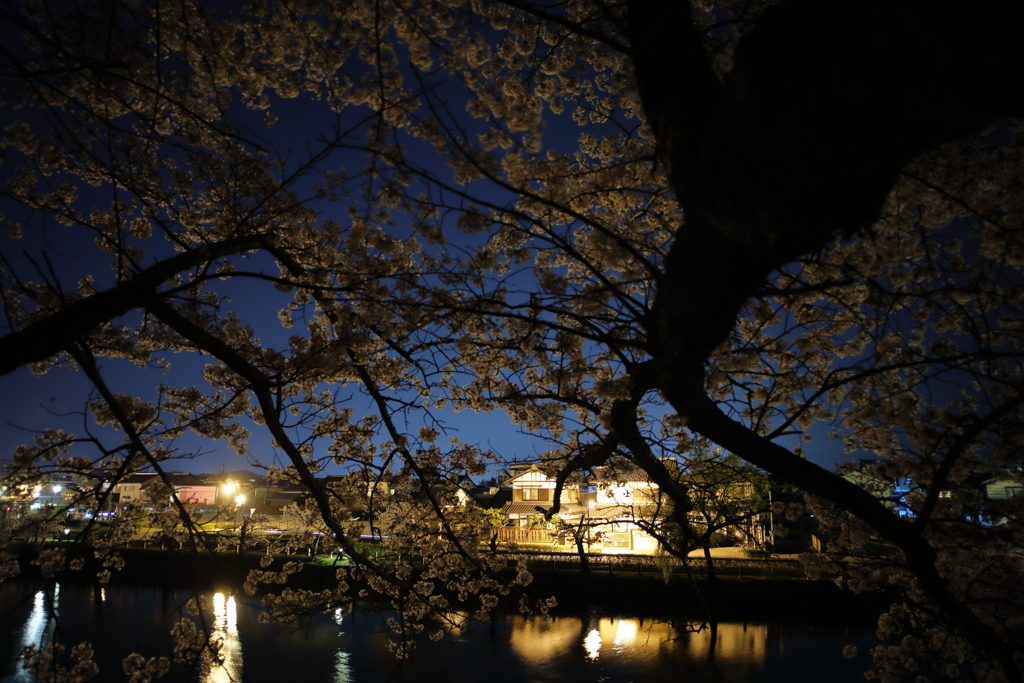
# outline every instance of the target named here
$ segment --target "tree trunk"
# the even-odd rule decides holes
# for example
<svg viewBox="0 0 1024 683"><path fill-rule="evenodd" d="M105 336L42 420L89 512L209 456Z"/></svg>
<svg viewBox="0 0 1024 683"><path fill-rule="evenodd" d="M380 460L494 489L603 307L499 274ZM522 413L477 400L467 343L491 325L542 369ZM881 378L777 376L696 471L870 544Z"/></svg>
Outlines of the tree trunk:
<svg viewBox="0 0 1024 683"><path fill-rule="evenodd" d="M715 580L716 578L712 556L710 551L711 549L710 539L708 537L703 544L703 551L708 572L707 576L709 580Z"/></svg>
<svg viewBox="0 0 1024 683"><path fill-rule="evenodd" d="M577 533L573 535L580 561L581 573L584 579L589 579L591 576L591 570L589 558L585 550L584 543L584 534Z"/></svg>

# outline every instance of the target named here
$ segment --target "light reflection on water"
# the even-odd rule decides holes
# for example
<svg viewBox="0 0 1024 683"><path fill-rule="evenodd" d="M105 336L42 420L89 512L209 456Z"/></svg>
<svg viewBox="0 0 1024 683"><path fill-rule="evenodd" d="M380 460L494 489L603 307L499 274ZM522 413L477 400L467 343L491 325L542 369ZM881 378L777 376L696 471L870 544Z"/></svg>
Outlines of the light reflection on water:
<svg viewBox="0 0 1024 683"><path fill-rule="evenodd" d="M219 592L213 595L213 617L211 641L219 645L216 657L208 651L204 652L201 683L232 683L242 680L242 648L237 626L237 608L234 596L227 596Z"/></svg>
<svg viewBox="0 0 1024 683"><path fill-rule="evenodd" d="M720 659L727 659L733 661L763 662L768 655L769 629L765 624L720 623L715 630L709 627L690 634L688 638L688 648L691 656L698 657L708 655Z"/></svg>
<svg viewBox="0 0 1024 683"><path fill-rule="evenodd" d="M595 660L599 657L602 643L600 632L597 628L589 632L585 638L583 644L586 651L588 659Z"/></svg>
<svg viewBox="0 0 1024 683"><path fill-rule="evenodd" d="M350 653L340 648L335 654L332 683L354 683L351 671ZM342 626L345 614L344 609L338 608L333 611L333 619L339 628Z"/></svg>
<svg viewBox="0 0 1024 683"><path fill-rule="evenodd" d="M675 627L666 622L649 620L644 622L636 618L623 618L603 618L592 620L583 643L587 659L593 661L599 659L603 651L606 656L614 653L620 655L634 650L646 653L652 648L662 652L675 650L677 646L677 633Z"/></svg>
<svg viewBox="0 0 1024 683"><path fill-rule="evenodd" d="M599 610L547 619L516 614L486 622L473 622L436 644L423 639L411 660L398 666L388 652L383 632L387 612L334 610L285 629L258 623L259 606L243 597L218 592L209 598L205 621L220 646L219 657L205 656L193 671L177 664L163 681L189 683L260 683L282 680L328 681L332 683L373 683L390 680L456 683L467 681L544 683L673 681L734 683L788 681L812 661L817 673L834 683L862 680L863 663L845 661L839 652L844 644L858 644L864 652L871 646L865 634L766 624L720 623L714 626L606 613ZM52 602L41 592L33 594L25 585L0 583L0 683L26 683L29 678L8 665L22 644L47 643L58 635L68 647L84 640L95 642L101 673L97 680L121 680L121 658L134 651L149 657L171 653L170 625L187 614L182 607L191 595L186 591L120 586L100 590L71 584L54 590ZM59 632L49 613L59 607Z"/></svg>
<svg viewBox="0 0 1024 683"><path fill-rule="evenodd" d="M33 594L31 610L22 628L18 642L21 650L32 645L42 649L51 644L56 624L58 599L60 592L60 584L54 583L52 596L48 596L46 590L38 590ZM23 669L19 667L11 674L6 676L2 679L3 683L29 683L34 679Z"/></svg>

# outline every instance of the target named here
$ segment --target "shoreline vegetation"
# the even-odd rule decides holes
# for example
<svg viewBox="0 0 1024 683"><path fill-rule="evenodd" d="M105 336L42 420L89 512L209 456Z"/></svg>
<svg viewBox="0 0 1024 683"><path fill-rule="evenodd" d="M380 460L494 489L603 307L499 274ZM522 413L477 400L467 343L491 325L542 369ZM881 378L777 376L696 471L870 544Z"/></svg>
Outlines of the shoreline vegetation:
<svg viewBox="0 0 1024 683"><path fill-rule="evenodd" d="M577 563L566 557L555 560L552 553L520 552L508 553L511 577L515 561L523 556L534 579L524 592L540 601L554 595L559 605L550 613L557 617L559 609L577 611L597 608L624 611L662 612L666 616L702 618L709 613L714 621L764 620L872 627L892 603L892 596L884 593L855 593L841 588L832 581L806 579L795 560L716 558L716 580L702 576L703 558L692 558L689 575L679 566L667 577L649 556L617 555L592 555L592 575L584 578ZM114 549L124 560L124 567L110 574L110 583L204 590L227 590L240 592L250 570L261 569L262 554L240 554L133 548ZM32 563L31 545L7 546L17 553L20 570L12 579L32 582L51 581L97 584L102 561L87 556L84 547L71 544L47 544L65 549L69 561L83 550L84 566L77 570L65 569L45 578L39 566ZM333 583L341 563L323 556L274 556L273 569L290 560L303 562L302 571L290 577L287 587L320 589ZM512 599L505 608L515 610Z"/></svg>

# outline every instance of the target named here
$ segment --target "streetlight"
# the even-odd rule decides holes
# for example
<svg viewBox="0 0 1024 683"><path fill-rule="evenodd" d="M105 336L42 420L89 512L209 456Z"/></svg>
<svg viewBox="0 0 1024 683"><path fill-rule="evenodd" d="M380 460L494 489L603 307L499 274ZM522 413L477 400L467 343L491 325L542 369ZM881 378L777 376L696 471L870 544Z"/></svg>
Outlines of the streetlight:
<svg viewBox="0 0 1024 683"><path fill-rule="evenodd" d="M225 497L225 506L227 505L227 501L231 499L233 494L240 488L238 486L235 482L229 481L223 484L216 492L216 502L219 502L221 492L222 490Z"/></svg>

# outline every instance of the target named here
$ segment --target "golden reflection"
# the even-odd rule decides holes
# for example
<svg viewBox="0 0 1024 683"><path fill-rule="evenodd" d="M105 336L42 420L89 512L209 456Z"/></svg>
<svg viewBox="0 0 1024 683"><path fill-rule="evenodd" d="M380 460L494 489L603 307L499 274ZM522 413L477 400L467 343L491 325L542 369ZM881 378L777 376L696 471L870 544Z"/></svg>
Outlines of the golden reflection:
<svg viewBox="0 0 1024 683"><path fill-rule="evenodd" d="M632 619L619 619L617 624L613 643L616 650L631 646L636 638L638 629L638 620Z"/></svg>
<svg viewBox="0 0 1024 683"><path fill-rule="evenodd" d="M576 618L550 618L546 620L539 617L516 616L512 620L509 644L513 652L528 664L535 665L542 665L578 646L582 633L582 622Z"/></svg>
<svg viewBox="0 0 1024 683"><path fill-rule="evenodd" d="M768 647L768 629L766 625L755 625L739 623L719 623L714 638L713 653L715 657L722 657L737 662L756 663L766 660ZM710 626L689 636L689 649L692 656L696 658L706 657L711 652L713 635Z"/></svg>
<svg viewBox="0 0 1024 683"><path fill-rule="evenodd" d="M642 623L639 619L625 618L600 618L593 626L584 640L583 645L587 652L587 659L596 660L603 646L607 645L618 653L629 653L637 648L648 652L650 648L660 651L675 649L676 629L670 623L648 620Z"/></svg>
<svg viewBox="0 0 1024 683"><path fill-rule="evenodd" d="M208 654L204 655L203 675L200 683L235 683L242 680L242 650L237 625L237 606L234 596L227 597L222 592L213 595L213 618L211 642L220 643L219 658Z"/></svg>
<svg viewBox="0 0 1024 683"><path fill-rule="evenodd" d="M587 652L587 659L595 660L599 657L601 646L601 636L599 630L595 629L589 632L584 640L583 645Z"/></svg>
<svg viewBox="0 0 1024 683"><path fill-rule="evenodd" d="M520 617L513 619L509 642L513 651L528 664L548 662L563 655L574 648L583 647L586 659L593 661L600 657L604 647L624 656L647 656L652 650L661 652L676 649L677 632L670 623L647 620L611 618L589 619L585 624L582 619L567 617L545 621L537 617Z"/></svg>
<svg viewBox="0 0 1024 683"><path fill-rule="evenodd" d="M457 638L462 634L470 620L470 612L465 610L453 610L445 613L444 617L446 618L445 628L449 636Z"/></svg>

